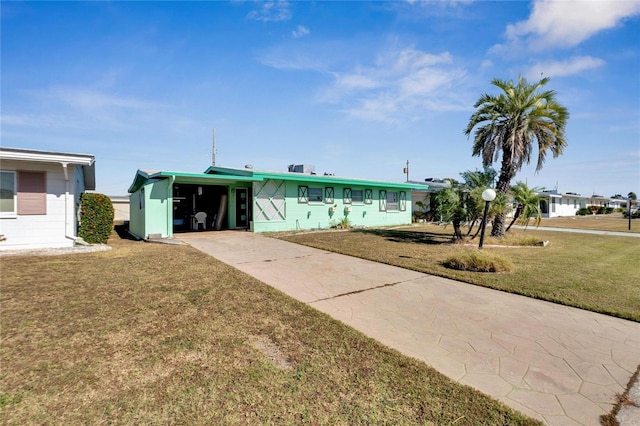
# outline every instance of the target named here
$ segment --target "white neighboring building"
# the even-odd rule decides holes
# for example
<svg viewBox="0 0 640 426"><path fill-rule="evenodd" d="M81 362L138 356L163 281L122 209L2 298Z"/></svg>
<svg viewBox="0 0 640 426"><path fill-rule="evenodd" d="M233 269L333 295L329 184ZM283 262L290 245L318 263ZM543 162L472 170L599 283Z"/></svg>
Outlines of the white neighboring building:
<svg viewBox="0 0 640 426"><path fill-rule="evenodd" d="M40 151L0 147L0 244L0 250L72 247L77 237L79 204L81 194L87 190L95 190L95 159L94 155Z"/></svg>
<svg viewBox="0 0 640 426"><path fill-rule="evenodd" d="M616 198L610 198L597 195L587 196L582 196L579 194L569 192L562 195L555 190L548 190L537 194L541 197L540 203L540 207L543 217L548 218L567 216L575 216L579 209L592 206L618 208L626 206L628 200Z"/></svg>
<svg viewBox="0 0 640 426"><path fill-rule="evenodd" d="M130 200L129 196L109 196L113 206L114 210L114 223L126 222L129 221L130 215Z"/></svg>

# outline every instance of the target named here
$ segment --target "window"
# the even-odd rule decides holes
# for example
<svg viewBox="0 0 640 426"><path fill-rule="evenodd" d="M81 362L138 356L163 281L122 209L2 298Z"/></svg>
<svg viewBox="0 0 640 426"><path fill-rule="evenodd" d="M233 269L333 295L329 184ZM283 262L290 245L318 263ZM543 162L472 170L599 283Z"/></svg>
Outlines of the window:
<svg viewBox="0 0 640 426"><path fill-rule="evenodd" d="M322 202L323 200L323 189L319 187L309 187L308 190L308 201L311 202Z"/></svg>
<svg viewBox="0 0 640 426"><path fill-rule="evenodd" d="M351 204L352 202L352 192L351 188L344 188L343 191L343 203L346 204Z"/></svg>
<svg viewBox="0 0 640 426"><path fill-rule="evenodd" d="M12 171L0 171L0 215L16 215L16 173Z"/></svg>
<svg viewBox="0 0 640 426"><path fill-rule="evenodd" d="M298 202L301 203L308 203L309 199L309 190L308 186L299 186L298 189Z"/></svg>
<svg viewBox="0 0 640 426"><path fill-rule="evenodd" d="M387 211L395 211L399 210L398 193L399 192L393 192L389 191L386 195L387 195L386 200L386 205Z"/></svg>
<svg viewBox="0 0 640 426"><path fill-rule="evenodd" d="M332 204L334 203L334 188L332 187L326 187L325 190L325 203Z"/></svg>
<svg viewBox="0 0 640 426"><path fill-rule="evenodd" d="M353 189L352 192L352 202L355 203L362 203L364 198L363 195L363 190L359 189Z"/></svg>
<svg viewBox="0 0 640 426"><path fill-rule="evenodd" d="M43 172L19 171L17 183L17 213L20 215L42 215L46 214L46 174Z"/></svg>
<svg viewBox="0 0 640 426"><path fill-rule="evenodd" d="M574 208L577 208L577 199L574 199Z"/></svg>
<svg viewBox="0 0 640 426"><path fill-rule="evenodd" d="M364 199L364 203L367 204L372 204L373 198L373 190L369 189L365 189Z"/></svg>

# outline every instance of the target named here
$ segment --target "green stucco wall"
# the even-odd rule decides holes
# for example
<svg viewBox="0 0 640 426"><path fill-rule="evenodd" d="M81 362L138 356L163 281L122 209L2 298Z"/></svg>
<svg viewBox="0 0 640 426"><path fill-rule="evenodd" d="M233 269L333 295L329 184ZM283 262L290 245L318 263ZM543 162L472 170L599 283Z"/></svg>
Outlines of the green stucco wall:
<svg viewBox="0 0 640 426"><path fill-rule="evenodd" d="M146 238L145 231L144 209L142 208L141 197L144 197L144 192L142 188L141 188L136 191L130 195L130 200L129 207L130 211L129 224L129 229L130 233L131 233L139 238Z"/></svg>
<svg viewBox="0 0 640 426"><path fill-rule="evenodd" d="M171 185L171 179L165 179L157 180L153 179L148 181L139 189L132 194L130 200L130 232L139 237L146 238L151 234L158 234L163 238L169 238L173 235L171 210L173 201L170 189Z"/></svg>
<svg viewBox="0 0 640 426"><path fill-rule="evenodd" d="M387 226L407 224L411 223L411 195L409 189L394 189L385 187L331 184L316 184L303 181L280 181L267 179L263 182L254 183L253 194L254 192L253 207L254 211L252 228L254 232L266 232L305 229L324 229L332 227L341 221L345 216L349 219L351 226ZM261 217L259 213L261 202L265 204L270 200L260 200L258 196L264 185L271 185L274 189L279 185L284 186L284 206L279 208L273 207L269 214L270 218ZM405 195L404 210L380 211L380 190L398 193L402 191ZM344 198L344 191L346 187L352 190L371 190L371 203L353 201L349 204ZM299 198L299 186L307 186L322 189L322 201L314 201L302 202ZM325 198L327 188L333 188L333 203ZM345 207L351 207L351 212L345 212ZM272 205L281 206L271 200ZM335 213L330 208L336 207Z"/></svg>

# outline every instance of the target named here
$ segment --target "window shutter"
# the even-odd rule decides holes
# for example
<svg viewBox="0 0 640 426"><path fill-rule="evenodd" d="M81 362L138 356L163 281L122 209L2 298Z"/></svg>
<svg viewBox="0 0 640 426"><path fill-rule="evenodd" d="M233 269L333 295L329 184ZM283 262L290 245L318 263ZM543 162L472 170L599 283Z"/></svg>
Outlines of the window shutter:
<svg viewBox="0 0 640 426"><path fill-rule="evenodd" d="M387 207L386 208L387 196L387 191L385 190L380 190L379 193L379 210L382 211L386 211Z"/></svg>
<svg viewBox="0 0 640 426"><path fill-rule="evenodd" d="M46 176L45 172L19 171L17 185L17 211L18 215L46 215Z"/></svg>
<svg viewBox="0 0 640 426"><path fill-rule="evenodd" d="M351 204L352 202L352 193L351 188L344 188L343 193L343 203L346 204Z"/></svg>
<svg viewBox="0 0 640 426"><path fill-rule="evenodd" d="M309 201L309 197L308 186L299 186L298 189L298 202L301 203L308 203Z"/></svg>
<svg viewBox="0 0 640 426"><path fill-rule="evenodd" d="M325 203L333 204L334 202L334 188L332 187L326 187L325 190Z"/></svg>
<svg viewBox="0 0 640 426"><path fill-rule="evenodd" d="M406 192L404 191L400 191L399 194L399 210L402 211L406 211Z"/></svg>
<svg viewBox="0 0 640 426"><path fill-rule="evenodd" d="M365 204L372 204L373 194L373 190L371 189L365 189L365 197L364 195L365 201L364 199Z"/></svg>

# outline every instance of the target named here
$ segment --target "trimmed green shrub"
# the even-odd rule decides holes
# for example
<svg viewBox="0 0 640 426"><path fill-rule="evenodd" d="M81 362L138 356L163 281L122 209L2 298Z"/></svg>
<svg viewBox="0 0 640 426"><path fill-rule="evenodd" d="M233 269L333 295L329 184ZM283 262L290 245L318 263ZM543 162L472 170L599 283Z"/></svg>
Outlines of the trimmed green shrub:
<svg viewBox="0 0 640 426"><path fill-rule="evenodd" d="M106 195L95 193L83 193L80 199L81 206L80 209L80 227L78 236L88 243L97 243L102 244L106 243L112 232L114 215L114 209L111 201Z"/></svg>
<svg viewBox="0 0 640 426"><path fill-rule="evenodd" d="M511 261L505 257L478 250L465 250L464 252L450 256L443 263L444 266L448 268L467 271L480 272L510 272L513 266Z"/></svg>
<svg viewBox="0 0 640 426"><path fill-rule="evenodd" d="M584 216L593 214L592 213L592 211L588 208L584 207L586 208L580 208L577 212L576 210L576 215Z"/></svg>

